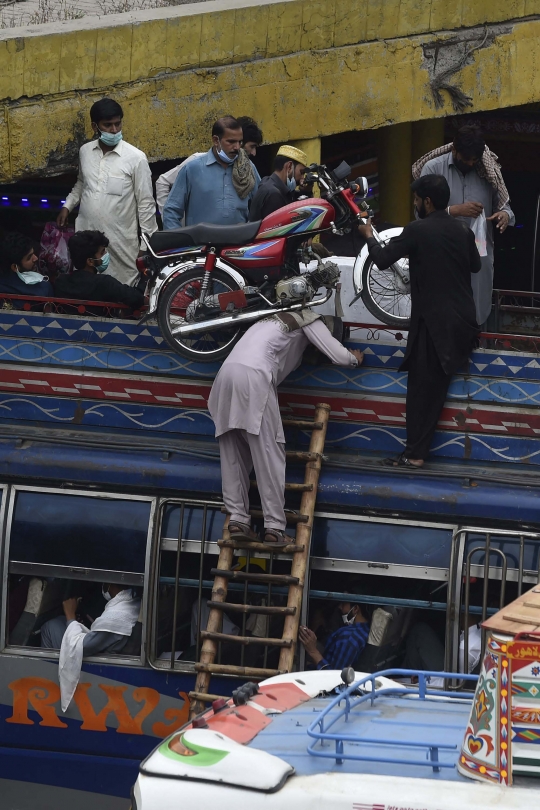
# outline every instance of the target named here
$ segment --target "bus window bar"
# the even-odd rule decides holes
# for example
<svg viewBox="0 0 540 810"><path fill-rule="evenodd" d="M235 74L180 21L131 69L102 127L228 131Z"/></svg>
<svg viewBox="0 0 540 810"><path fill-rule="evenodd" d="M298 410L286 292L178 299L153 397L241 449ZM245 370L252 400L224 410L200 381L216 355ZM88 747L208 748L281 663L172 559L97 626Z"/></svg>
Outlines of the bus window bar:
<svg viewBox="0 0 540 810"><path fill-rule="evenodd" d="M355 597L357 601L367 604L414 608L421 608L445 611L447 607L447 602L435 602L427 600L419 600L395 598L383 596L368 596L363 595ZM342 592L322 591L310 589L309 594L310 599L321 599L340 602L345 601L350 601L351 594ZM192 578L184 578L180 577L178 581L179 586L194 588L199 588L199 580ZM250 585L250 593L269 595L267 585ZM273 585L271 594L288 595L288 587L281 587ZM244 584L230 582L228 586L229 591L243 592ZM174 585L174 577L159 576L160 583ZM211 590L213 585L213 580L202 580L202 589ZM473 606L470 611L480 613L482 608Z"/></svg>

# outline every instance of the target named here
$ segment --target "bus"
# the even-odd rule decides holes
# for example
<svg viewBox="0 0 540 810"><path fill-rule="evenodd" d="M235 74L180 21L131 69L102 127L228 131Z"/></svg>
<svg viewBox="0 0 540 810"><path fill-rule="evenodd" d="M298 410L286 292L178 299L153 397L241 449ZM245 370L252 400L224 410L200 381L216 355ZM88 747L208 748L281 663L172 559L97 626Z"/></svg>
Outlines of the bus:
<svg viewBox="0 0 540 810"><path fill-rule="evenodd" d="M2 569L0 616L0 787L3 807L127 810L140 763L160 741L187 721L200 645L198 622L210 593L223 523L218 449L206 403L217 365L190 363L166 348L156 325L139 325L116 305L2 297L0 315L0 562ZM329 629L335 620L334 608L355 586L358 600L369 610L381 609L389 619L383 636L366 647L360 670L367 672L401 664L413 626L429 625L444 647L444 670L458 673L460 643L467 628L539 582L540 375L533 308L520 305L524 333L515 335L515 303L505 310L504 295L498 293L497 330L483 335L466 368L452 382L428 464L416 471L384 467L380 460L404 448L406 375L399 371L406 340L401 332L371 324L354 323L350 345L365 351L364 365L357 369L303 365L286 380L279 395L282 413L303 418L312 415L317 402L329 402L331 410L312 536L308 585L302 607L302 624ZM60 708L57 651L41 647L41 628L48 619L62 614L62 601L69 596L82 596L87 616L103 611L102 583L124 584L141 594L140 617L123 652L85 659L75 697L65 713ZM227 697L238 684L237 678L213 676L210 692ZM288 449L306 449L310 432L295 428L287 434ZM268 554L239 552L238 565L270 566ZM249 651L232 652L222 645L219 660L248 664ZM310 666L300 645L296 651L296 670ZM273 572L286 571L286 561L274 554ZM302 481L302 467L288 469L289 480ZM270 597L276 605L287 596L274 587ZM264 589L255 587L250 598L270 599ZM271 651L254 651L270 666Z"/></svg>

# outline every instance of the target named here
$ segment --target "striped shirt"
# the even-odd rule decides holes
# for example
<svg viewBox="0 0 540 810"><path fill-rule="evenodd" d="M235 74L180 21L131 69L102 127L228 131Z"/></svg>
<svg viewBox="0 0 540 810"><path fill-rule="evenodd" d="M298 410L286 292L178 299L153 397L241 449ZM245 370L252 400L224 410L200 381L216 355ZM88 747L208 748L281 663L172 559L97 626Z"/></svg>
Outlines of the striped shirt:
<svg viewBox="0 0 540 810"><path fill-rule="evenodd" d="M367 642L370 630L369 622L355 622L354 624L341 627L334 631L329 637L325 646L323 659L317 665L317 669L327 668L340 670L348 666L354 666L357 658L363 650Z"/></svg>

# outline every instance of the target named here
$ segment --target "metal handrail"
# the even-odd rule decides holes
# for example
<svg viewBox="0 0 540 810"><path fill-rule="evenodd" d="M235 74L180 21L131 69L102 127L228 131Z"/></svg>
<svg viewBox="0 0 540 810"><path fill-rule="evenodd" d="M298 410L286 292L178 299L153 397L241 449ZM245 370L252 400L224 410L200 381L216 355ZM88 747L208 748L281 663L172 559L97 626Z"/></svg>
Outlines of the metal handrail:
<svg viewBox="0 0 540 810"><path fill-rule="evenodd" d="M441 768L455 768L455 763L448 763L439 761L439 750L457 751L457 746L442 742L424 741L414 742L364 737L357 735L342 733L330 733L330 729L342 718L347 722L352 711L362 704L369 701L373 707L376 700L383 696L395 695L414 696L424 700L428 697L442 697L472 701L473 692L452 692L441 690L427 690L427 679L431 677L452 679L456 674L447 672L398 669L388 669L368 675L341 691L308 727L307 734L315 740L307 748L309 755L335 760L338 765L347 760L377 762L421 766L426 767L426 760L415 760L392 757L370 756L347 753L343 744L347 742L383 746L402 747L412 749L426 749L429 753L429 763L435 772L439 772ZM377 678L418 677L418 688L413 688L398 684L394 686L377 689ZM319 742L323 745L325 741L335 742L335 752L316 750L315 746ZM369 684L371 688L355 700L352 694ZM462 675L463 680L478 682L478 675ZM343 701L345 706L334 715L331 711Z"/></svg>

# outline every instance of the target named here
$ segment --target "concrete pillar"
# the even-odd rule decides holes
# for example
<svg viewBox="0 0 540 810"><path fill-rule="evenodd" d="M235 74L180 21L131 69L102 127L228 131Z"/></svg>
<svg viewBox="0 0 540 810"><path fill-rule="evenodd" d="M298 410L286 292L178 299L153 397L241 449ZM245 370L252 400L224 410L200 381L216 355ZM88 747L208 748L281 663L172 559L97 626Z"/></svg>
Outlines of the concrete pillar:
<svg viewBox="0 0 540 810"><path fill-rule="evenodd" d="M412 146L411 163L413 163L425 154L445 144L444 125L444 118L437 118L413 122L412 127Z"/></svg>
<svg viewBox="0 0 540 810"><path fill-rule="evenodd" d="M321 160L321 138L313 138L311 139L307 139L291 141L288 143L305 152L308 158L308 164L315 163L320 164Z"/></svg>
<svg viewBox="0 0 540 810"><path fill-rule="evenodd" d="M407 122L378 129L379 196L381 217L382 221L402 226L411 221L411 196L410 185L412 181L411 168L412 124Z"/></svg>

